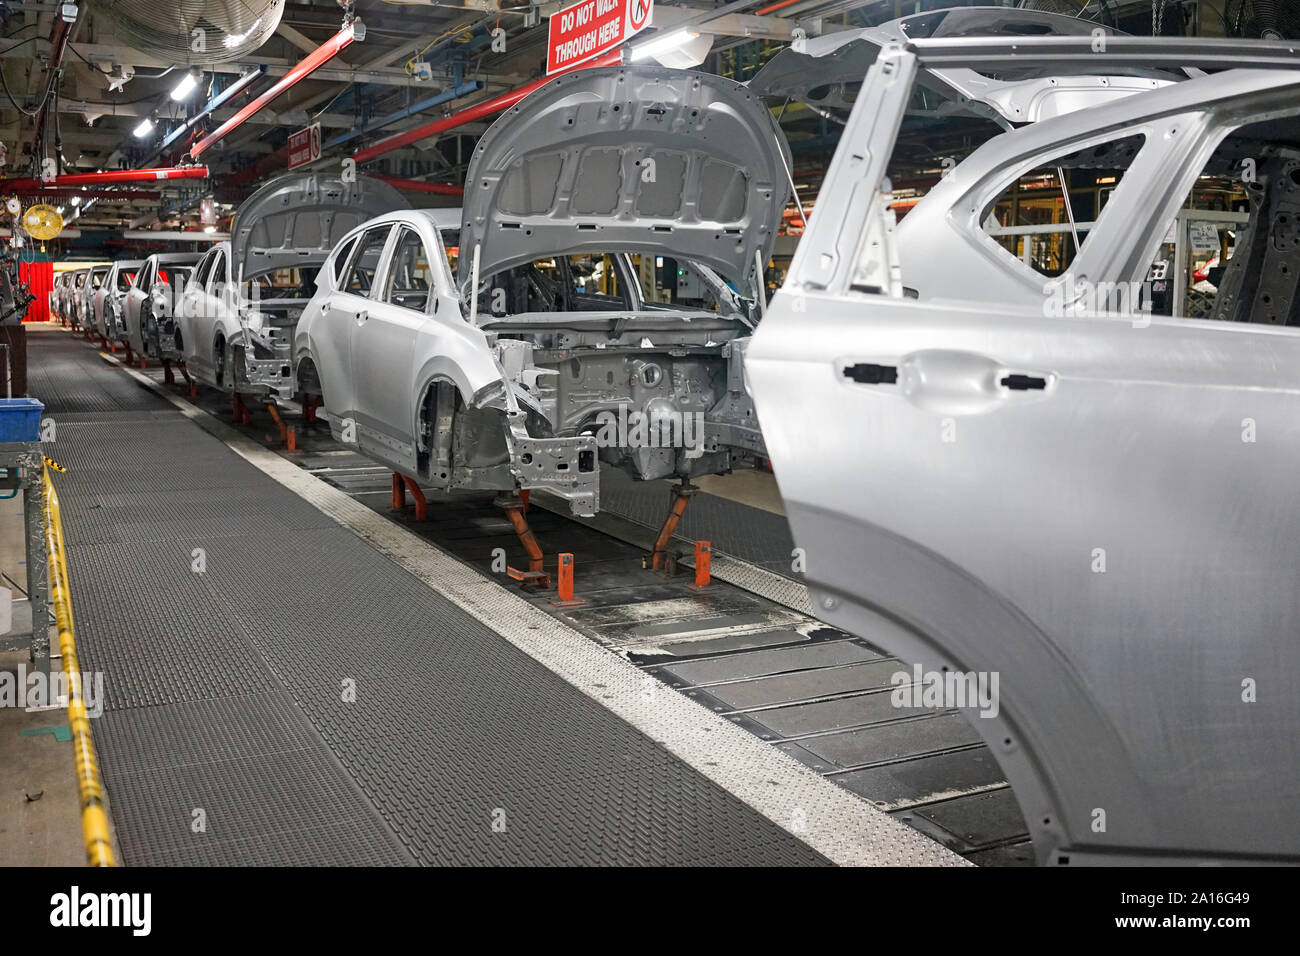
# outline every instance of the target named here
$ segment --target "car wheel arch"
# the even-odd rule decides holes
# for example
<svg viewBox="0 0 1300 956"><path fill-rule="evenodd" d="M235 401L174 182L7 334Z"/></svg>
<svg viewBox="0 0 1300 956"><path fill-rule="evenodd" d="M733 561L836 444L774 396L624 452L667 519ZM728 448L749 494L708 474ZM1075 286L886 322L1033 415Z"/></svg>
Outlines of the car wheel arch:
<svg viewBox="0 0 1300 956"><path fill-rule="evenodd" d="M1050 862L1059 850L1083 850L1093 846L1114 846L1119 834L1096 838L1090 828L1094 808L1107 809L1112 831L1151 832L1158 827L1147 812L1146 788L1125 741L1063 653L1023 612L981 581L936 554L880 528L856 522L846 534L842 517L813 506L786 500L796 543L806 546L810 598L818 618L877 644L909 666L920 664L925 672L1000 672L998 715L982 717L968 707L967 718L991 751L1020 804L1040 862ZM1013 649L1003 659L991 654L989 634L998 634L997 647ZM861 598L865 594L885 596L879 606Z"/></svg>

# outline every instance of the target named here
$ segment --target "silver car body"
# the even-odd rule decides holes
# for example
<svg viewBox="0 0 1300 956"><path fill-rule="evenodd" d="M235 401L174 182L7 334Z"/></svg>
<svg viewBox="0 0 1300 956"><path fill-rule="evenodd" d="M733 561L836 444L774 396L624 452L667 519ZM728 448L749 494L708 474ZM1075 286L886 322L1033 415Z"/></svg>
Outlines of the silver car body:
<svg viewBox="0 0 1300 956"><path fill-rule="evenodd" d="M53 317L63 320L62 300L67 273L61 272L55 275L48 296L48 307Z"/></svg>
<svg viewBox="0 0 1300 956"><path fill-rule="evenodd" d="M180 338L177 344L192 375L209 386L260 398L291 398L294 392L291 351L297 320L315 287L260 294L261 281L281 270L299 269L306 287L305 270L316 271L338 240L358 223L381 213L410 206L400 193L384 182L360 175L351 181L311 174L291 174L264 185L236 211L230 241L217 244L202 258L183 294L176 325Z"/></svg>
<svg viewBox="0 0 1300 956"><path fill-rule="evenodd" d="M61 312L74 327L80 323L78 304L80 293L86 277L89 273L89 269L78 269L65 272L66 280L64 292L61 298Z"/></svg>
<svg viewBox="0 0 1300 956"><path fill-rule="evenodd" d="M91 309L94 326L99 335L111 341L117 341L123 323L122 312L122 302L136 274L143 264L143 260L118 260L111 265L99 289L95 289L91 302Z"/></svg>
<svg viewBox="0 0 1300 956"><path fill-rule="evenodd" d="M1290 477L1300 448L1300 330L1276 327L1281 296L1294 303L1297 260L1292 211L1300 152L1286 141L1257 155L1279 163L1262 186L1251 256L1241 247L1220 288L1240 291L1221 300L1237 322L1053 311L1043 303L1092 283L1140 283L1177 211L1217 146L1244 123L1284 121L1292 143L1300 110L1300 62L1285 44L1109 38L1102 56L1085 40L1017 38L1016 43L938 40L886 47L868 72L791 268L747 354L746 369L796 542L805 551L812 604L826 621L860 634L935 675L999 675L1001 703L995 715L968 714L997 757L1021 804L1041 863L1299 861L1300 699L1288 687L1300 668L1300 601L1292 584L1300 565L1300 514L1291 505ZM1064 113L992 138L951 171L894 230L885 167L922 68L1055 69L1072 76L1100 68L1181 65L1287 67L1227 70ZM1138 133L1145 140L1067 272L1050 280L1031 272L979 227L986 206L1020 174L1075 150Z"/></svg>
<svg viewBox="0 0 1300 956"><path fill-rule="evenodd" d="M451 274L435 218L421 210L378 217L346 237L320 272L318 292L299 321L294 358L302 390L321 394L337 437L354 440L363 452L422 482L449 489L549 489L582 515L598 511L598 461L622 467L641 479L721 472L763 447L739 373L750 327L744 315L649 306L604 310L493 314L501 277L530 266L540 254L633 253L679 257L717 270L743 287L767 256L788 194L783 166L789 162L783 135L757 97L723 77L655 68L611 68L558 77L503 115L480 140L467 175L471 188L463 211L457 281ZM694 444L602 439L596 423L649 421L683 425L689 415L702 433ZM409 247L427 267L426 291L394 293L398 259Z"/></svg>
<svg viewBox="0 0 1300 956"><path fill-rule="evenodd" d="M150 255L141 266L122 302L123 328L119 330L119 339L140 355L151 354L161 358L159 352L160 332L164 333L169 343L174 341L174 329L171 325L176 303L182 294L188 275L202 256L197 253L163 253ZM169 357L175 356L172 348Z"/></svg>
<svg viewBox="0 0 1300 956"><path fill-rule="evenodd" d="M109 270L109 266L96 266L89 270L85 275L76 297L75 308L78 324L83 327L89 327L93 321L93 306L95 293L102 284Z"/></svg>

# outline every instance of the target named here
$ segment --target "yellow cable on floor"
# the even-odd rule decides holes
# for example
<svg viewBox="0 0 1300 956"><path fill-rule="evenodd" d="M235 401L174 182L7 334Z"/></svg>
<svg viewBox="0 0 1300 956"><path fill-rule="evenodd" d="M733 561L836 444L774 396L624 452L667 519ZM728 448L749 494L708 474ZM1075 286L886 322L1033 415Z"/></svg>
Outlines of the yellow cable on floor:
<svg viewBox="0 0 1300 956"><path fill-rule="evenodd" d="M82 814L83 837L90 866L114 866L115 862L106 812L103 803L103 792L90 725L83 698L81 673L76 651L70 590L58 497L47 466L43 471L46 540L50 571L49 591L54 607L63 666L69 680L68 715L73 744Z"/></svg>

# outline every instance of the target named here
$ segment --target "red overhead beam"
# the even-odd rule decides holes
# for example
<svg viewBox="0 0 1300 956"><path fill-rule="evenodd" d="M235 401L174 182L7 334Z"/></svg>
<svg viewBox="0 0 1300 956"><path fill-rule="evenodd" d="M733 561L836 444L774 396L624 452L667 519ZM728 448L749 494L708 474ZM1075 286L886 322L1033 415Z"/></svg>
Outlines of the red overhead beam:
<svg viewBox="0 0 1300 956"><path fill-rule="evenodd" d="M207 166L182 166L128 170L123 170L63 175L44 181L34 178L20 178L9 180L0 180L0 194L7 191L28 192L49 188L103 185L114 183L149 182L208 178L209 171Z"/></svg>
<svg viewBox="0 0 1300 956"><path fill-rule="evenodd" d="M392 177L375 177L398 189L410 191L452 196L463 196L464 188L458 185L443 183L434 183L420 180Z"/></svg>
<svg viewBox="0 0 1300 956"><path fill-rule="evenodd" d="M531 93L562 73L558 72L507 92L473 104L449 116L384 139L353 154L352 159L359 164L410 144L504 111L517 103ZM592 60L576 65L564 73L605 66L617 65L622 62L622 49L616 49Z"/></svg>
<svg viewBox="0 0 1300 956"><path fill-rule="evenodd" d="M197 142L190 150L189 155L195 159L262 109L274 99L344 50L355 40L364 40L365 28L361 20L354 20L289 70L280 80L246 105L212 132Z"/></svg>

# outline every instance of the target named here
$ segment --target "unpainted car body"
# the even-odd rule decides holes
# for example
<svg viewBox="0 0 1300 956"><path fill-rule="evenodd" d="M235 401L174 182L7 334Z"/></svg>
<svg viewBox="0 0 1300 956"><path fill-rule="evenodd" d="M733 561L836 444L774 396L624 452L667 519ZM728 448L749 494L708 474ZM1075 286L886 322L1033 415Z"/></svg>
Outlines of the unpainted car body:
<svg viewBox="0 0 1300 956"><path fill-rule="evenodd" d="M96 293L106 277L110 266L95 266L87 272L78 291L74 307L78 325L82 327L89 327L93 321L94 298Z"/></svg>
<svg viewBox="0 0 1300 956"><path fill-rule="evenodd" d="M124 323L123 314L123 300L130 288L136 274L143 264L143 260L118 260L111 265L99 289L95 290L92 300L92 308L94 328L100 336L110 341L117 341Z"/></svg>
<svg viewBox="0 0 1300 956"><path fill-rule="evenodd" d="M382 181L358 175L353 181L313 174L291 174L264 185L236 210L230 241L217 244L201 259L181 298L174 347L182 353L192 376L209 386L258 398L291 398L294 392L291 351L293 333L300 314L315 290L315 273L338 240L357 224L373 216L409 205L400 193Z"/></svg>
<svg viewBox="0 0 1300 956"><path fill-rule="evenodd" d="M293 357L302 392L322 395L336 436L354 440L363 452L426 484L449 489L550 489L581 515L598 511L598 462L624 468L639 478L684 477L728 471L738 459L764 448L739 372L751 325L743 315L619 302L558 312L548 300L539 311L492 313L493 303L509 301L509 288L543 251L555 256L588 253L674 256L716 270L743 287L767 258L787 195L788 148L778 127L756 96L722 77L656 68L610 68L556 78L503 115L480 140L468 172L457 279L451 272L435 222L420 210L381 216L347 235L320 272L318 292L300 318ZM699 423L696 441L646 441L629 431L603 427L644 421L684 438L689 424ZM516 299L530 309L537 297L525 291Z"/></svg>
<svg viewBox="0 0 1300 956"><path fill-rule="evenodd" d="M783 288L776 294L746 356L746 369L796 542L805 552L810 593L820 616L938 674L1000 674L1001 700L996 716L967 711L1013 785L1042 863L1299 861L1300 700L1288 687L1300 670L1300 518L1289 483L1300 451L1300 331L1271 324L1300 321L1294 303L1300 264L1292 210L1300 189L1300 61L1286 44L1108 38L1104 57L1084 38L1019 36L1013 41L920 39L887 46L871 64ZM1062 111L993 138L949 172L894 231L886 166L915 88L952 68L1081 76L1109 68L1268 62L1157 86L1098 105ZM1071 290L1099 283L1141 283L1176 213L1217 147L1247 123L1262 124L1274 134L1253 153L1269 181L1252 185L1260 210L1225 277L1224 321L1082 312ZM1023 172L1096 144L1135 134L1144 142L1064 275L1043 277L1019 263L982 228L991 201ZM1064 296L1063 313L1044 306Z"/></svg>
<svg viewBox="0 0 1300 956"><path fill-rule="evenodd" d="M172 359L176 354L174 346L175 331L173 317L189 277L203 255L196 253L156 253L144 260L122 302L123 327L119 332L120 339L138 354ZM169 346L166 356L159 350L162 340Z"/></svg>
<svg viewBox="0 0 1300 956"><path fill-rule="evenodd" d="M81 322L78 304L83 286L90 269L76 269L64 273L66 277L64 290L60 301L61 313L75 329Z"/></svg>
<svg viewBox="0 0 1300 956"><path fill-rule="evenodd" d="M61 304L64 288L66 273L60 272L54 276L48 296L48 307L52 316L61 321L65 321L62 311Z"/></svg>

